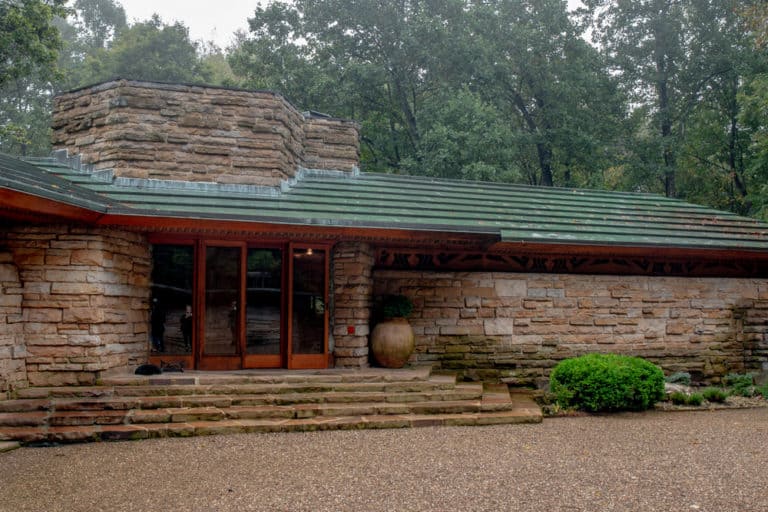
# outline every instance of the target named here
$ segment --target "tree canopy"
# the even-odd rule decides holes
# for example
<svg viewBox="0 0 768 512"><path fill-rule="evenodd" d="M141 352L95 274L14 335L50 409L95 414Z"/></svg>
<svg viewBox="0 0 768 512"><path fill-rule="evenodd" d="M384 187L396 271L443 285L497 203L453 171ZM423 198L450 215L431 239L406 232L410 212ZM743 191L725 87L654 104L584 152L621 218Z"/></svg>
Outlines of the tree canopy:
<svg viewBox="0 0 768 512"><path fill-rule="evenodd" d="M238 33L228 49L192 39L183 23L167 24L157 16L129 24L118 0L7 0L0 2L0 150L15 153L47 150L50 99L56 92L116 77L268 89L282 93L300 109L309 109L356 120L361 124L361 164L364 170L452 178L656 192L768 219L768 4L760 0L583 0L581 9L570 11L563 0L314 0L272 1L255 7L246 32Z"/></svg>
<svg viewBox="0 0 768 512"><path fill-rule="evenodd" d="M54 71L59 51L62 47L61 35L52 24L54 17L66 15L65 0L6 0L0 3L0 88L12 81L37 73L48 75Z"/></svg>

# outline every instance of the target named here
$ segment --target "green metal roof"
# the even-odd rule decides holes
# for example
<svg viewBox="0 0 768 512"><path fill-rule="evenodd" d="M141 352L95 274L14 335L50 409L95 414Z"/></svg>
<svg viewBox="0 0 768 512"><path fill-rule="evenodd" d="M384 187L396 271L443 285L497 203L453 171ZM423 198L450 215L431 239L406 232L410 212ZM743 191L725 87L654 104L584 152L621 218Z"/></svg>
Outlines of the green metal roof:
<svg viewBox="0 0 768 512"><path fill-rule="evenodd" d="M3 156L0 160L0 187L37 192L43 196L111 214L174 218L230 220L306 226L334 226L394 229L492 235L504 243L534 243L580 245L604 245L763 251L768 252L768 225L755 220L657 195L526 186L506 184L449 180L367 173L352 174L332 171L301 171L296 181L280 189L249 186L114 178L109 171L90 172L77 169L53 159L36 159L33 165Z"/></svg>
<svg viewBox="0 0 768 512"><path fill-rule="evenodd" d="M84 208L92 211L106 213L111 203L106 196L97 193L85 187L78 186L71 181L53 173L43 172L41 168L24 161L0 154L0 187L55 201L64 204Z"/></svg>

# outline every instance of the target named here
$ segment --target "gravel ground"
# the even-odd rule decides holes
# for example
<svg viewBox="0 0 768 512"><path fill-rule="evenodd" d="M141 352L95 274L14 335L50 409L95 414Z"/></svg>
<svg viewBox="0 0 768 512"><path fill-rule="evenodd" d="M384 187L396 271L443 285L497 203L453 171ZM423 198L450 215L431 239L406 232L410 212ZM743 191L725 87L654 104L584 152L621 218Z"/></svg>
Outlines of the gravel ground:
<svg viewBox="0 0 768 512"><path fill-rule="evenodd" d="M444 510L485 511L768 511L766 472L768 465L768 408L709 412L649 413L548 419L537 425L220 436L28 448L0 454L0 511L242 511L246 510L367 511L440 511Z"/></svg>

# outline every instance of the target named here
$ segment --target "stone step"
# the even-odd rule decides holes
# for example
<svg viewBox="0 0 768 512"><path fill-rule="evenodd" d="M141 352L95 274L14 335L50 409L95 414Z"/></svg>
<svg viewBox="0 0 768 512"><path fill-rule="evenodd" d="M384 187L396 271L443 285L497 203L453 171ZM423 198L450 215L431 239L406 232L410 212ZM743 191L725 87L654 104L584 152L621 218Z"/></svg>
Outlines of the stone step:
<svg viewBox="0 0 768 512"><path fill-rule="evenodd" d="M330 430L422 427L431 426L473 426L530 423L539 423L542 419L540 409L535 415L528 411L512 410L505 411L466 413L338 416L320 416L304 418L227 419L215 421L201 420L173 423L164 422L121 425L108 425L30 427L32 426L0 427L0 441L12 440L27 443L54 442L75 442L125 440L132 440L162 437L185 437L201 435Z"/></svg>
<svg viewBox="0 0 768 512"><path fill-rule="evenodd" d="M165 384L158 383L147 385L43 387L21 389L16 392L19 399L68 398L142 397L147 396L192 395L237 395L333 393L359 393L368 392L391 393L403 393L424 392L454 389L457 385L454 377L441 376L437 375L427 379L401 382L331 382L260 384L251 383L229 384L179 384L175 383Z"/></svg>
<svg viewBox="0 0 768 512"><path fill-rule="evenodd" d="M426 366L412 368L391 370L377 368L348 370L292 370L288 372L281 370L245 370L231 373L194 371L177 373L173 372L152 376L140 376L131 374L109 375L102 377L101 384L106 386L153 385L200 385L283 384L342 383L372 383L425 381L431 377L431 368ZM454 376L438 376L444 378L456 381Z"/></svg>
<svg viewBox="0 0 768 512"><path fill-rule="evenodd" d="M219 421L231 419L274 419L307 418L323 416L373 416L412 414L445 414L510 411L516 407L508 396L506 401L470 400L446 400L415 402L377 402L300 404L276 406L272 405L242 406L243 405L183 407L154 407L149 409L99 410L90 409L76 410L34 411L8 413L0 413L0 427L110 425L149 423L183 423L195 421Z"/></svg>
<svg viewBox="0 0 768 512"><path fill-rule="evenodd" d="M271 405L282 405L326 403L384 402L393 403L468 400L479 399L484 396L482 384L474 383L455 384L453 389L416 392L350 392L296 393L245 395L236 394L230 395L181 395L129 396L125 397L112 395L68 398L40 398L0 401L0 412L25 412L49 410L66 411L147 409L177 407L217 407Z"/></svg>
<svg viewBox="0 0 768 512"><path fill-rule="evenodd" d="M441 425L478 425L542 421L542 413L529 394L509 393L507 385L485 385L477 383L457 383L454 375L432 375L421 369L405 371L366 371L362 376L341 372L217 374L200 373L143 378L114 377L109 385L70 387L33 388L18 391L18 399L0 401L0 441L41 442L66 442L131 439L165 436L183 436L228 433L303 431L312 430L374 428L396 428Z"/></svg>

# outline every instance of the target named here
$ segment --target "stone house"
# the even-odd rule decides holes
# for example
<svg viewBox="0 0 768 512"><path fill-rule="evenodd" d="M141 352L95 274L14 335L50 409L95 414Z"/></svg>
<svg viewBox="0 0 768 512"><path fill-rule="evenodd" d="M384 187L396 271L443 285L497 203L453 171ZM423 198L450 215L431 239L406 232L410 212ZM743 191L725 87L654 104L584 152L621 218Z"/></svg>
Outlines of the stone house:
<svg viewBox="0 0 768 512"><path fill-rule="evenodd" d="M412 361L462 372L467 378L498 379L520 385L542 380L560 359L596 351L646 356L669 372L684 370L703 380L716 380L726 372L764 369L768 363L768 224L655 195L544 188L363 173L358 170L358 126L353 122L297 110L277 93L211 87L116 80L62 94L55 99L52 158L22 160L0 156L0 391L27 386L94 383L107 370L149 362L179 362L196 369L368 367L369 338L378 296L403 293L416 303L411 320L418 341Z"/></svg>

